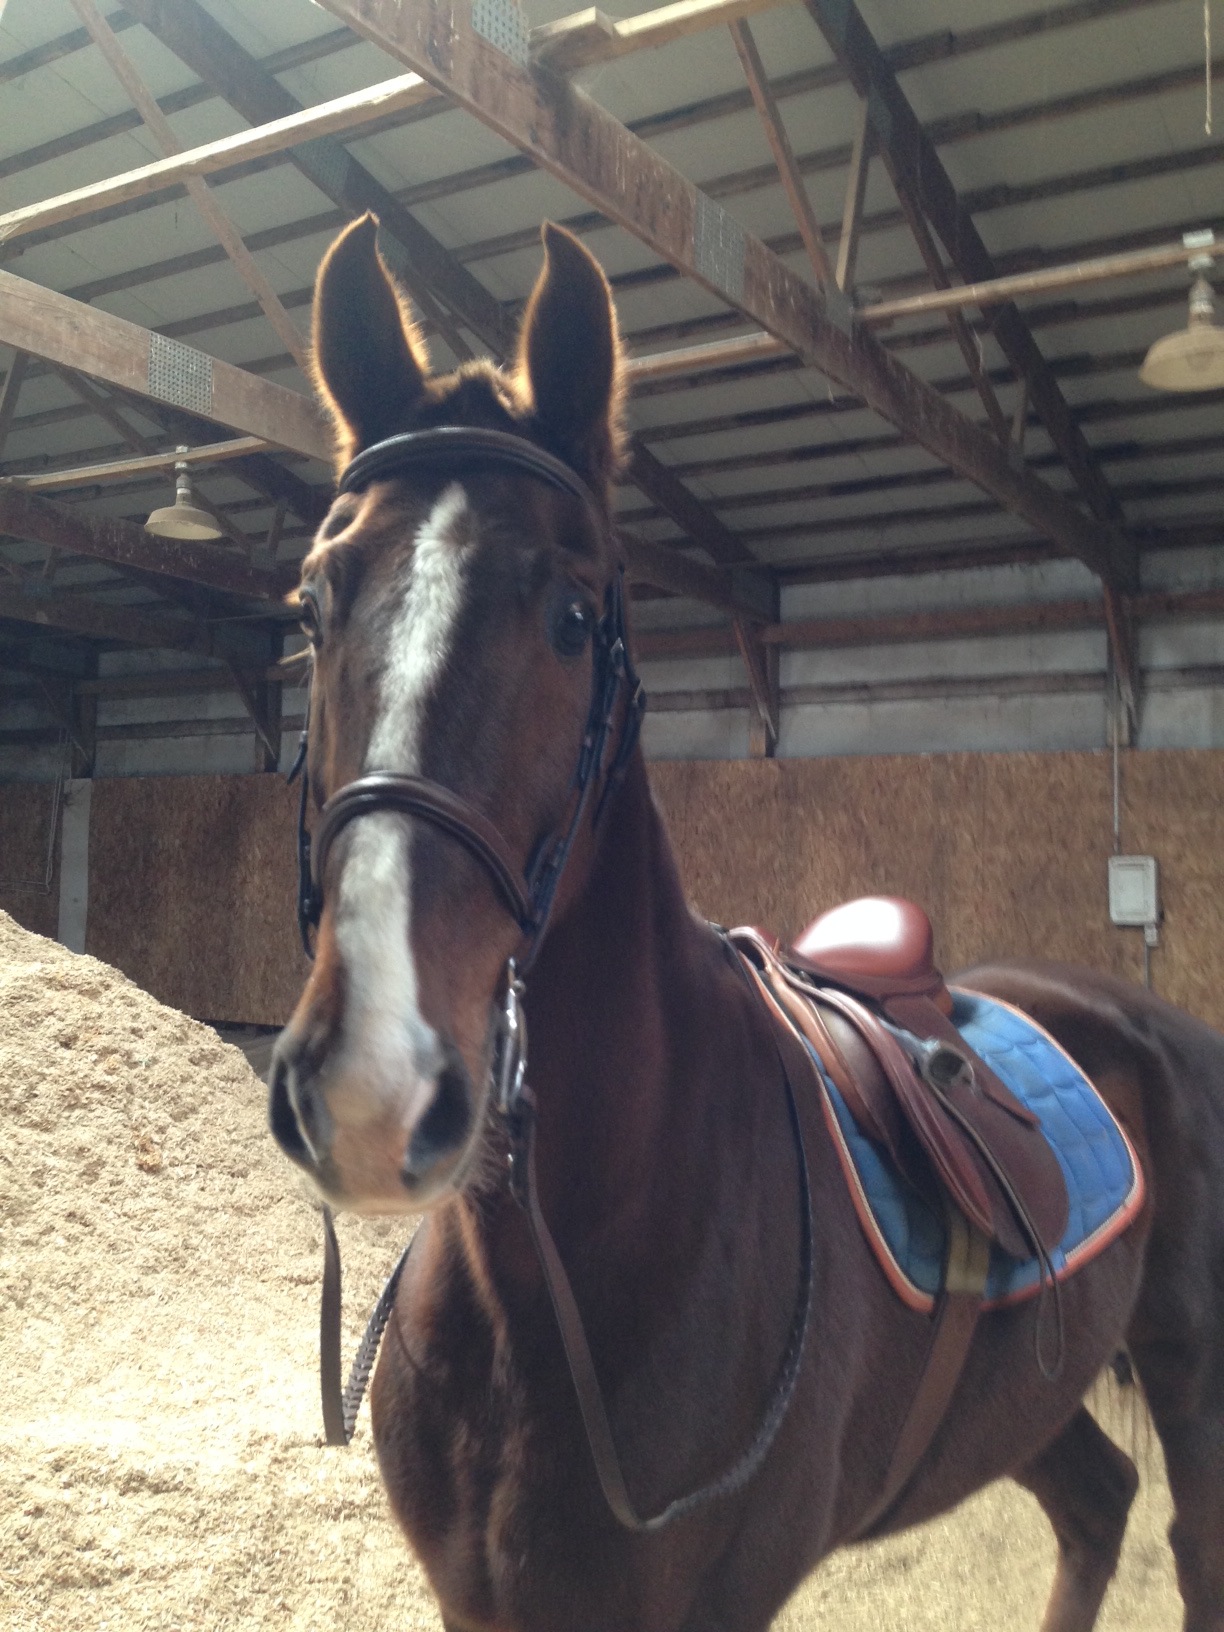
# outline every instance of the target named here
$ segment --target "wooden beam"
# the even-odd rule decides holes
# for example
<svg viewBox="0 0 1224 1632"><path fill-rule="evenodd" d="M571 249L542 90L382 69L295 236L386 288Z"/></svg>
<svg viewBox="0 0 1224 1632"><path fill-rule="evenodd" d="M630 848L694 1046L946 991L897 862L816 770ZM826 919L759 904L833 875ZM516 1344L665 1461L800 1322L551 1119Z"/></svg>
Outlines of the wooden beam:
<svg viewBox="0 0 1224 1632"><path fill-rule="evenodd" d="M287 572L279 575L255 571L245 562L198 542L157 538L123 519L88 516L73 508L34 493L14 483L0 481L0 532L120 566L160 574L228 593L277 602L289 588Z"/></svg>
<svg viewBox="0 0 1224 1632"><path fill-rule="evenodd" d="M703 548L715 562L724 565L752 562L753 554L701 501L697 500L660 460L635 437L631 446L628 475L635 484L680 526L693 543Z"/></svg>
<svg viewBox="0 0 1224 1632"><path fill-rule="evenodd" d="M946 312L949 326L978 395L986 411L988 422L1000 442L1005 445L1010 441L1010 424L1003 412L988 376L978 339L971 331L962 313L954 308ZM898 191L898 199L927 271L936 289L948 288L950 281L923 214L906 190Z"/></svg>
<svg viewBox="0 0 1224 1632"><path fill-rule="evenodd" d="M996 277L982 282L962 284L937 291L868 304L859 310L860 320L881 326L899 319L969 306L985 309L1030 296L1182 266L1204 251L1202 247L1182 242L1074 261L1037 270Z"/></svg>
<svg viewBox="0 0 1224 1632"><path fill-rule="evenodd" d="M880 151L897 189L929 220L961 276L970 282L995 277L995 266L968 210L964 207L929 135L923 129L889 65L852 0L804 0L809 11L860 95L869 102ZM1003 306L996 315L992 333L1010 363L1029 383L1031 401L1098 521L1115 527L1121 513L1101 474L1054 377L1015 306ZM1133 556L1106 535L1104 546L1108 576L1125 589L1135 588Z"/></svg>
<svg viewBox="0 0 1224 1632"><path fill-rule="evenodd" d="M170 468L180 462L191 464L214 464L263 450L268 445L258 438L244 437L190 448L165 450L135 457L26 475L17 479L26 490L47 491L117 481Z"/></svg>
<svg viewBox="0 0 1224 1632"><path fill-rule="evenodd" d="M0 392L0 453L2 451L12 425L21 389L30 361L29 354L19 348L14 355Z"/></svg>
<svg viewBox="0 0 1224 1632"><path fill-rule="evenodd" d="M275 707L272 702L273 695L261 674L250 674L230 660L227 664L234 685L255 729L256 734L263 748L263 771L275 770L279 762L280 752L279 710L280 688L275 689Z"/></svg>
<svg viewBox="0 0 1224 1632"><path fill-rule="evenodd" d="M827 291L836 284L834 271L824 244L811 202L796 164L794 154L753 35L746 20L742 18L731 23L730 31L781 181L807 254L818 282Z"/></svg>
<svg viewBox="0 0 1224 1632"><path fill-rule="evenodd" d="M745 566L730 572L708 566L683 554L672 547L646 541L618 529L630 581L659 589L671 594L691 598L725 611L752 624L772 622L777 618L777 590L771 573L765 567Z"/></svg>
<svg viewBox="0 0 1224 1632"><path fill-rule="evenodd" d="M757 632L763 645L781 650L832 649L1081 630L1106 630L1107 616L1104 599L1081 600L935 610L852 618L797 619L765 626ZM726 625L694 628L644 631L635 638L635 653L642 659L660 660L727 655L739 650L734 630ZM1224 615L1224 589L1148 592L1129 598L1129 611L1137 620L1161 620Z"/></svg>
<svg viewBox="0 0 1224 1632"><path fill-rule="evenodd" d="M780 732L779 654L777 648L764 646L758 629L747 625L744 620L737 618L733 625L733 633L747 674L752 702L749 730L749 753L754 758L774 757Z"/></svg>
<svg viewBox="0 0 1224 1632"><path fill-rule="evenodd" d="M236 271L255 297L276 334L305 375L308 371L308 348L271 285L203 177L190 173L183 181L191 201L228 256ZM76 10L164 155L180 152L182 144L97 6L94 0L71 0Z"/></svg>
<svg viewBox="0 0 1224 1632"><path fill-rule="evenodd" d="M1089 518L1029 472L1015 469L995 440L962 416L866 334L848 334L831 321L819 294L661 157L585 95L540 67L529 71L475 32L466 14L452 14L445 54L438 55L430 8L420 0L321 0L328 11L417 72L672 264L791 347L808 364L864 398L868 405L1002 504L1063 545L1104 577L1117 578L1124 566L1112 531Z"/></svg>
<svg viewBox="0 0 1224 1632"><path fill-rule="evenodd" d="M136 395L189 408L198 416L257 437L275 447L283 447L331 463L331 433L316 405L308 398L192 348L4 271L0 271L0 340L65 367L78 369Z"/></svg>
<svg viewBox="0 0 1224 1632"><path fill-rule="evenodd" d="M728 24L774 7L784 0L677 0L673 4L623 19L614 19L592 7L530 30L530 48L533 59L546 64L556 73L570 73L593 64L610 61L644 49L654 49L719 25Z"/></svg>
<svg viewBox="0 0 1224 1632"><path fill-rule="evenodd" d="M838 288L847 296L853 287L866 186L875 139L867 102L863 100L859 105L846 188L835 275Z"/></svg>
<svg viewBox="0 0 1224 1632"><path fill-rule="evenodd" d="M363 125L418 105L437 94L418 76L410 73L224 138L170 154L160 160L53 197L0 214L0 242L22 237L38 228L82 218L105 206L164 192L191 177L204 177L224 172L250 160L281 152L300 142L360 129Z"/></svg>
<svg viewBox="0 0 1224 1632"><path fill-rule="evenodd" d="M6 584L0 604L0 618L72 632L94 640L117 641L135 646L187 652L202 656L211 655L212 643L204 626L185 619L172 619L118 607L104 607L81 596L32 594Z"/></svg>
<svg viewBox="0 0 1224 1632"><path fill-rule="evenodd" d="M334 136L325 135L287 150L294 164L325 195L353 217L371 210L380 217L382 250L428 320L436 324L459 359L472 355L453 318L473 329L499 355L508 355L512 338L499 303ZM302 112L302 106L258 60L249 54L194 0L133 0L129 9L148 29L245 118L253 127Z"/></svg>
<svg viewBox="0 0 1224 1632"><path fill-rule="evenodd" d="M497 299L463 265L415 220L408 210L332 137L320 137L306 147L290 149L292 159L309 179L351 216L372 209L380 219L380 243L395 272L404 278L424 316L437 324L458 357L471 353L446 314L448 310L485 341L499 359L510 357L515 340L513 325ZM149 29L254 125L301 111L295 99L251 57L193 0L133 0L132 9ZM648 490L696 543L713 553L735 547L709 510L668 477L665 469L635 436L631 450L635 468L652 484ZM664 25L674 29L691 25L678 15L696 2L687 0ZM750 559L750 553L741 549L737 559Z"/></svg>

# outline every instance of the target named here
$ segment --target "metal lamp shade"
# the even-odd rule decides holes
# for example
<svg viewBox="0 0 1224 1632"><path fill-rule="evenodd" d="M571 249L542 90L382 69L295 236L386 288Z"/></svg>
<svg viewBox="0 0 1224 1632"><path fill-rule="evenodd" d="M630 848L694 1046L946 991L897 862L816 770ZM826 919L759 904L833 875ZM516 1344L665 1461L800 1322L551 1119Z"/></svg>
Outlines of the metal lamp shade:
<svg viewBox="0 0 1224 1632"><path fill-rule="evenodd" d="M153 510L145 524L146 530L160 537L200 540L220 538L223 532L212 515L194 504L187 463L179 462L176 466L176 499L173 505Z"/></svg>
<svg viewBox="0 0 1224 1632"><path fill-rule="evenodd" d="M1211 289L1205 278L1199 277L1191 292L1188 328L1156 341L1149 350L1139 373L1142 383L1155 388L1170 391L1203 391L1224 387L1224 330L1213 323L1214 303Z"/></svg>

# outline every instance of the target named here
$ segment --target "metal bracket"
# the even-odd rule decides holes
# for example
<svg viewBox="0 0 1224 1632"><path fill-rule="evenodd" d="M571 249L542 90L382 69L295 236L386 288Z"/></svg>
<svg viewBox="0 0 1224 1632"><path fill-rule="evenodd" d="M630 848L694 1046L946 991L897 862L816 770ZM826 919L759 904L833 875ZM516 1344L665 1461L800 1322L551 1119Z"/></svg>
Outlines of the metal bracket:
<svg viewBox="0 0 1224 1632"><path fill-rule="evenodd" d="M210 418L213 411L213 359L206 354L153 331L149 339L148 372L148 391L151 396Z"/></svg>
<svg viewBox="0 0 1224 1632"><path fill-rule="evenodd" d="M739 300L743 294L746 242L744 230L733 217L705 193L698 190L696 194L693 235L694 269L699 277L712 284L734 302Z"/></svg>
<svg viewBox="0 0 1224 1632"><path fill-rule="evenodd" d="M472 0L471 13L471 24L473 31L520 67L526 67L530 59L530 28L522 8L515 0Z"/></svg>

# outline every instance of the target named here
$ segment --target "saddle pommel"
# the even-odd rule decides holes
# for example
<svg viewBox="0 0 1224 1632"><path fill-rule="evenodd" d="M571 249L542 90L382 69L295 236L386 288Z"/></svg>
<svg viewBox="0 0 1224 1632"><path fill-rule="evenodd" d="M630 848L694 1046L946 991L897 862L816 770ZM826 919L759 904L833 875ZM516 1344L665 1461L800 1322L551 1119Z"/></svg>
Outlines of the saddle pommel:
<svg viewBox="0 0 1224 1632"><path fill-rule="evenodd" d="M903 993L931 997L943 1012L950 1012L951 1004L943 979L934 962L932 926L926 912L915 903L896 897L865 897L835 907L814 920L792 947L787 959L812 974L877 998Z"/></svg>

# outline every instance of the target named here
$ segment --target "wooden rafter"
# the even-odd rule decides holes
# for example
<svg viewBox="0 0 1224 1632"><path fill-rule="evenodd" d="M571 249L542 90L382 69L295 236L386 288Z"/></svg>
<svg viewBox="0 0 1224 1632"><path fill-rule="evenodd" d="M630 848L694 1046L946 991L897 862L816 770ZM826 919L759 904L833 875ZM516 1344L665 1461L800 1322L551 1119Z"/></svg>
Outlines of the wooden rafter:
<svg viewBox="0 0 1224 1632"><path fill-rule="evenodd" d="M323 136L350 133L393 112L416 106L423 98L436 94L417 76L410 73L218 140L172 153L162 159L106 179L0 214L0 242L19 238L45 226L81 219L104 207L139 197L163 195L176 184L225 172L251 160L283 151L295 144Z"/></svg>
<svg viewBox="0 0 1224 1632"><path fill-rule="evenodd" d="M812 268L820 285L827 290L835 285L835 276L812 205L795 161L795 157L754 37L746 20L741 18L731 24L730 31L778 172Z"/></svg>
<svg viewBox="0 0 1224 1632"><path fill-rule="evenodd" d="M860 95L870 106L880 152L906 211L927 218L965 281L989 280L997 274L993 260L940 159L853 0L803 0ZM1121 540L1122 511L1073 416L1054 375L1015 305L1005 304L996 309L992 329L996 342L1028 389L1030 399L1097 522L1114 534L1104 548L1108 570L1101 573L1109 606L1113 656L1127 709L1134 724L1139 706L1139 676L1132 648L1123 633L1128 621L1119 596L1137 588L1134 554Z"/></svg>
<svg viewBox="0 0 1224 1632"><path fill-rule="evenodd" d="M255 571L244 561L194 541L156 538L145 530L119 518L89 516L72 507L44 497L14 483L0 482L0 532L20 538L36 541L65 552L173 578L228 593L276 602L289 586L285 576Z"/></svg>
<svg viewBox="0 0 1224 1632"><path fill-rule="evenodd" d="M842 221L838 242L835 278L838 288L847 295L854 282L861 225L870 162L875 146L874 132L866 101L859 104L846 187Z"/></svg>
<svg viewBox="0 0 1224 1632"><path fill-rule="evenodd" d="M234 268L255 297L276 334L304 373L308 367L306 343L241 237L204 178L193 172L183 178L189 198L225 251ZM71 0L74 7L164 155L182 152L181 142L93 0Z"/></svg>
<svg viewBox="0 0 1224 1632"><path fill-rule="evenodd" d="M33 491L48 491L125 480L155 471L162 471L179 463L196 464L215 464L262 450L266 445L260 438L244 437L193 447L166 450L108 462L68 467L21 477L22 486Z"/></svg>
<svg viewBox="0 0 1224 1632"><path fill-rule="evenodd" d="M974 139L1004 130L1022 129L1096 109L1122 106L1202 82L1203 65L1196 63L988 114L956 115L933 122L926 131L936 144ZM886 52L886 59L896 70L955 59L1042 31L1043 35L1100 16L1103 0L1073 0L1070 4L956 34L941 31L900 43ZM631 128L648 139L752 108L748 90L720 94L636 121ZM108 138L139 122L136 115L126 122L121 115L0 161L0 178ZM523 173L528 161L517 157L420 184L397 196L409 209L470 186L482 185ZM1175 155L1102 168L1094 185L1106 185L1149 172L1146 167L1155 164L1159 173L1178 171L1197 162L1214 162L1209 151L1194 149ZM835 62L797 71L773 81L777 99L809 94L846 80L842 66ZM354 40L345 29L264 58L261 66L272 75L326 53L329 39ZM849 163L849 149L843 148L801 156L798 161L804 174ZM166 113L198 105L212 94L209 87L191 86L161 99ZM1127 10L1169 0L1107 0L1111 20ZM415 120L446 110L445 98L438 99L398 118ZM1042 196L1043 182L1022 186L1018 201ZM754 184L749 173L733 185L771 185L772 166ZM999 191L994 188L973 204L978 210ZM327 221L306 225L304 232L326 230ZM257 166L281 161L275 157L244 167L244 174ZM269 242L279 242L283 227L265 235ZM140 199L121 209L144 209L147 203ZM1224 60L1218 60L1214 69L1224 77ZM1041 19L1041 30L1031 27L1034 17ZM718 192L718 183L711 180L707 190Z"/></svg>
<svg viewBox="0 0 1224 1632"><path fill-rule="evenodd" d="M434 84L670 262L789 345L805 362L862 396L868 405L1035 527L1053 537L1104 577L1113 578L1122 566L1112 531L1087 517L1031 474L1014 469L1004 450L884 351L869 335L849 335L830 322L818 294L664 160L586 96L541 68L528 72L478 35L458 12L454 15L447 60L440 65L432 48L428 8L421 3L393 4L388 0L323 0L325 8Z"/></svg>
<svg viewBox="0 0 1224 1632"><path fill-rule="evenodd" d="M331 434L312 400L175 341L159 345L160 338L145 328L0 270L0 340L143 397L174 401L167 391L190 396L195 413L202 417L263 439L267 443L331 462Z"/></svg>
<svg viewBox="0 0 1224 1632"><path fill-rule="evenodd" d="M445 313L449 312L484 340L499 359L510 356L516 335L509 315L460 260L423 228L401 202L331 136L291 150L291 157L307 177L350 216L372 210L380 217L380 240L397 274L403 277L425 317L435 322L459 357L471 354ZM133 0L133 12L171 49L254 125L300 111L295 99L249 55L193 0ZM694 541L718 561L728 542L716 519L692 494L682 493L637 437L631 450L637 467L652 484L650 491ZM663 29L692 29L692 16L711 4L723 6L726 0L685 0L662 22Z"/></svg>
<svg viewBox="0 0 1224 1632"><path fill-rule="evenodd" d="M14 420L18 399L30 360L28 353L18 349L14 355L0 392L0 452L1 454Z"/></svg>
<svg viewBox="0 0 1224 1632"><path fill-rule="evenodd" d="M120 607L105 607L80 595L38 594L6 584L0 608L0 618L79 634L94 640L116 641L141 647L189 652L201 656L212 655L214 643L204 625L182 618L171 618Z"/></svg>
<svg viewBox="0 0 1224 1632"><path fill-rule="evenodd" d="M945 314L949 327L958 347L970 378L986 411L988 421L996 436L1004 445L1010 440L1010 425L987 374L985 362L978 338L971 330L962 312L951 307ZM897 196L929 276L937 291L947 289L950 281L923 214L907 191L901 190Z"/></svg>
<svg viewBox="0 0 1224 1632"><path fill-rule="evenodd" d="M851 618L808 618L767 625L756 631L759 642L782 650L837 649L1058 631L1105 629L1106 612L1101 598L1060 602L1023 603L1001 606L967 607ZM696 628L645 631L636 638L637 654L644 659L687 658L727 655L739 650L735 629L724 626L704 626ZM1224 615L1224 589L1183 592L1147 592L1131 598L1135 619L1161 620Z"/></svg>

